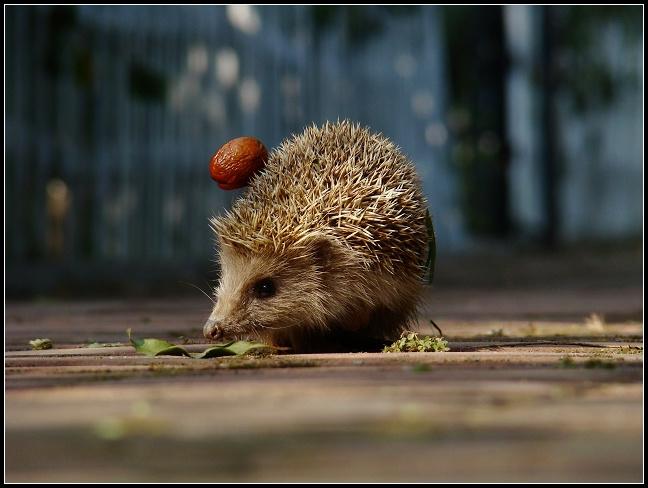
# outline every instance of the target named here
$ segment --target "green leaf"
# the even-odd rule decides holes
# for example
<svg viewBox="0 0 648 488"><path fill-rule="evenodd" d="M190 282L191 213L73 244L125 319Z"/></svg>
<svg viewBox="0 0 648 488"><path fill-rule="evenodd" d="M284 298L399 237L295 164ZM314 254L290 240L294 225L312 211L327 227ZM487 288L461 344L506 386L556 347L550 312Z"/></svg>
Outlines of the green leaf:
<svg viewBox="0 0 648 488"><path fill-rule="evenodd" d="M243 355L254 350L271 349L271 346L263 343L244 341L237 341L225 344L221 344L210 347L201 353L192 354L192 357L201 359L204 358L238 355Z"/></svg>
<svg viewBox="0 0 648 488"><path fill-rule="evenodd" d="M190 354L183 348L163 340L150 338L146 339L134 339L131 333L131 329L127 330L129 340L137 352L145 354L149 356L172 355L177 356L185 356L200 359L227 356L243 355L254 350L271 349L275 349L273 347L263 343L246 341L231 341L227 343L212 345L201 353L196 353Z"/></svg>
<svg viewBox="0 0 648 488"><path fill-rule="evenodd" d="M230 351L228 347L235 343L232 340L231 342L222 344L218 344L211 346L201 353L196 353L192 354L192 357L200 359L206 358L227 356L236 355L236 353Z"/></svg>
<svg viewBox="0 0 648 488"><path fill-rule="evenodd" d="M182 348L178 346L163 340L151 338L143 339L134 339L131 334L131 329L127 329L129 340L137 352L145 354L149 356L169 355L180 356L190 356L188 352Z"/></svg>
<svg viewBox="0 0 648 488"><path fill-rule="evenodd" d="M254 350L259 349L268 349L272 347L268 345L263 343L256 342L242 341L237 341L230 345L227 349L231 351L237 355L242 355Z"/></svg>

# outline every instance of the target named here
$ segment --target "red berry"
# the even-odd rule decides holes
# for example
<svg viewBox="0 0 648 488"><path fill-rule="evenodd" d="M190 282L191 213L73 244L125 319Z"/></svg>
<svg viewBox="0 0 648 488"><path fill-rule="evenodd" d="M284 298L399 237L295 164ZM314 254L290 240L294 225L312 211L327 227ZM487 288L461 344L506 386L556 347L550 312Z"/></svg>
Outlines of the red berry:
<svg viewBox="0 0 648 488"><path fill-rule="evenodd" d="M247 186L254 174L261 170L268 158L268 154L267 150L261 141L252 137L240 137L230 141L225 144L215 153L210 162L210 173L212 178L218 183L220 188L227 190L239 188Z"/></svg>

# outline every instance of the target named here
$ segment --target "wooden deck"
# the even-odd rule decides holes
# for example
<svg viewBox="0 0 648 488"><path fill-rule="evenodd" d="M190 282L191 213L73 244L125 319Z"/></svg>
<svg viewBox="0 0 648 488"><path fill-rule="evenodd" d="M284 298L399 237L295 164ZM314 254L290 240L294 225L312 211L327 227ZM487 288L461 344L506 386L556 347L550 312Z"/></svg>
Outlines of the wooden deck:
<svg viewBox="0 0 648 488"><path fill-rule="evenodd" d="M298 355L200 360L171 357L149 358L137 355L130 346L87 348L89 342L126 342L126 329L131 327L138 337L160 337L201 349L200 328L209 311L208 301L185 300L8 303L6 307L5 401L6 481L476 481L642 481L643 325L635 316L642 313L641 288L616 286L591 289L449 289L430 296L420 318L423 331L432 313L450 341L451 353ZM44 351L28 351L27 341L39 337L52 338L56 348ZM613 320L589 316L595 311Z"/></svg>

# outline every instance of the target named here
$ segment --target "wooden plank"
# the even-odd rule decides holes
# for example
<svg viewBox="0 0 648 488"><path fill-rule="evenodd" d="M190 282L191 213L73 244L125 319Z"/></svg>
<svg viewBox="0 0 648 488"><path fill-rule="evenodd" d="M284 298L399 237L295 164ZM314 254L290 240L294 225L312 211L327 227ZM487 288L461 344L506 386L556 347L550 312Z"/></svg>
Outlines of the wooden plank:
<svg viewBox="0 0 648 488"><path fill-rule="evenodd" d="M181 357L147 357L136 354L131 346L87 348L85 337L125 343L125 328L134 327L138 337L163 337L179 343L178 334L190 335L188 350L205 349L199 327L206 304L192 300L7 304L5 371L6 481L625 481L642 480L643 364L642 324L637 322L558 321L494 320L466 320L449 315L443 322L452 353L371 353L295 355L199 360ZM53 338L56 349L29 351L26 341L37 336ZM419 325L425 330L428 321L422 315Z"/></svg>

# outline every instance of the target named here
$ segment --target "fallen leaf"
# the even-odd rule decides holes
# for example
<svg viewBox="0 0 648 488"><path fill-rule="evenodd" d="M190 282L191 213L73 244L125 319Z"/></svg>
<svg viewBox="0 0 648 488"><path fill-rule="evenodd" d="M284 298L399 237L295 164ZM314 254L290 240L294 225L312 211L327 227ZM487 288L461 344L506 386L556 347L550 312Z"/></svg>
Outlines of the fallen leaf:
<svg viewBox="0 0 648 488"><path fill-rule="evenodd" d="M270 348L267 344L257 342L243 341L237 341L227 346L227 349L237 355L243 355L253 350L257 349Z"/></svg>
<svg viewBox="0 0 648 488"><path fill-rule="evenodd" d="M137 339L133 338L131 329L127 329L129 340L137 352L152 356L170 355L175 356L184 356L199 359L227 356L243 355L253 350L272 349L273 347L263 343L247 341L233 341L226 343L213 345L209 347L201 353L190 353L181 347L160 339L149 338L145 339Z"/></svg>
<svg viewBox="0 0 648 488"><path fill-rule="evenodd" d="M166 355L181 356L190 356L188 352L182 348L164 340L151 338L143 339L134 339L131 334L131 329L128 329L127 332L129 340L137 352L150 356Z"/></svg>

